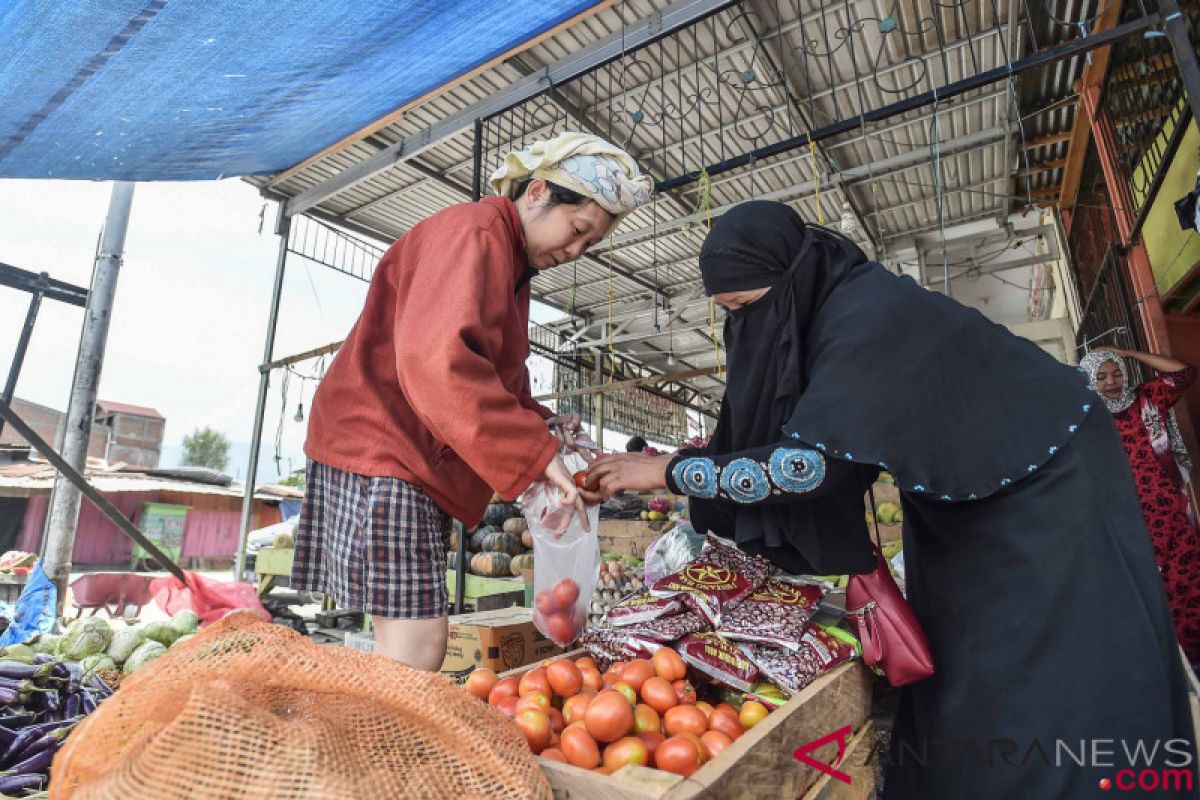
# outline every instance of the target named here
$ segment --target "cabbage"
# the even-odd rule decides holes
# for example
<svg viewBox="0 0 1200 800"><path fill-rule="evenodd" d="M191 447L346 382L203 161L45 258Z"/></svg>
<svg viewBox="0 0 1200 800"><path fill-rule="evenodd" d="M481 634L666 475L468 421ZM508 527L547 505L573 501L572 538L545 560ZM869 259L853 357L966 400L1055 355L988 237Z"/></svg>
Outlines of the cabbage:
<svg viewBox="0 0 1200 800"><path fill-rule="evenodd" d="M79 662L81 673L85 676L90 674L98 670L115 670L117 666L113 659L105 654L95 654L86 657Z"/></svg>
<svg viewBox="0 0 1200 800"><path fill-rule="evenodd" d="M179 637L172 646L177 646L181 645L197 635L193 633L189 633Z"/></svg>
<svg viewBox="0 0 1200 800"><path fill-rule="evenodd" d="M112 629L104 620L96 616L82 618L71 624L60 641L60 653L67 660L78 661L90 655L104 652L114 636Z"/></svg>
<svg viewBox="0 0 1200 800"><path fill-rule="evenodd" d="M139 646L126 661L123 668L123 674L130 674L147 663L164 654L168 650L165 646L156 641L149 640Z"/></svg>
<svg viewBox="0 0 1200 800"><path fill-rule="evenodd" d="M169 624L174 631L179 635L193 634L197 631L199 624L198 616L192 611L188 610L184 610L179 612L172 617Z"/></svg>
<svg viewBox="0 0 1200 800"><path fill-rule="evenodd" d="M56 654L62 637L58 635L48 634L42 634L39 638L32 646L33 651L36 653Z"/></svg>
<svg viewBox="0 0 1200 800"><path fill-rule="evenodd" d="M179 634L168 622L152 622L142 628L146 639L159 643L165 647L169 647L178 638Z"/></svg>
<svg viewBox="0 0 1200 800"><path fill-rule="evenodd" d="M128 627L115 634L106 652L107 656L116 663L124 663L132 654L146 639L145 631L137 628Z"/></svg>

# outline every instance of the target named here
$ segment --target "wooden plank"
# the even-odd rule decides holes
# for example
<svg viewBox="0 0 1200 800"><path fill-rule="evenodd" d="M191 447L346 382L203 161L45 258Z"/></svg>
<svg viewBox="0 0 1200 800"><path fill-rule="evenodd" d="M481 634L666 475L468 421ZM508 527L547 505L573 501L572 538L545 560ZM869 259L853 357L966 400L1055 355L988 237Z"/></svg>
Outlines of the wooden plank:
<svg viewBox="0 0 1200 800"><path fill-rule="evenodd" d="M1024 149L1031 150L1044 146L1058 144L1071 140L1071 132L1063 132L1025 140Z"/></svg>
<svg viewBox="0 0 1200 800"><path fill-rule="evenodd" d="M684 780L681 776L642 767L625 767L616 774L609 776L539 757L537 762L551 783L555 800L660 800L672 786Z"/></svg>
<svg viewBox="0 0 1200 800"><path fill-rule="evenodd" d="M387 115L318 152L296 165L283 171L271 179L268 188L273 188L329 154L337 152L373 134L398 121L410 110L431 99L449 91L474 78L508 59L525 51L558 34L579 22L588 18L613 5L616 0L602 0L586 10L486 62L456 78L409 102Z"/></svg>
<svg viewBox="0 0 1200 800"><path fill-rule="evenodd" d="M1016 177L1021 177L1030 176L1057 169L1065 166L1068 161L1064 158L1032 164L1027 168L1023 168L1017 171Z"/></svg>
<svg viewBox="0 0 1200 800"><path fill-rule="evenodd" d="M875 739L874 725L869 721L857 731L849 742L841 762L835 766L850 777L849 785L829 775L823 775L804 796L803 800L869 800L874 797L876 790L876 780L875 763L872 756Z"/></svg>

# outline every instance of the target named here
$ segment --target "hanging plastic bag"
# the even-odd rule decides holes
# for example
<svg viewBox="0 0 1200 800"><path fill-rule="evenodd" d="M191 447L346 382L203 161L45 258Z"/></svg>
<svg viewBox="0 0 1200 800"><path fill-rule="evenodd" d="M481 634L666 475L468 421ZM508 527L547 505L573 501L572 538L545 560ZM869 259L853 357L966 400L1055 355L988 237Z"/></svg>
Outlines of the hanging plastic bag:
<svg viewBox="0 0 1200 800"><path fill-rule="evenodd" d="M676 526L652 542L646 549L643 573L645 585L650 585L664 576L677 572L700 553L706 540L704 536L696 532L689 522L680 521Z"/></svg>
<svg viewBox="0 0 1200 800"><path fill-rule="evenodd" d="M265 621L270 622L272 618L259 599L254 586L248 583L222 581L200 575L194 572L184 571L189 581L187 586L181 585L178 579L170 575L151 580L150 587L157 605L164 611L172 615L187 610L196 613L201 623L206 625L233 611L249 611Z"/></svg>
<svg viewBox="0 0 1200 800"><path fill-rule="evenodd" d="M534 623L539 631L560 646L567 647L578 637L584 628L597 581L601 561L597 535L599 506L587 506L590 533L584 531L575 507L561 504L561 495L557 488L545 482L536 482L523 495L522 510L532 536L534 552L535 596ZM559 452L568 470L573 473L587 468L585 459L573 452Z"/></svg>
<svg viewBox="0 0 1200 800"><path fill-rule="evenodd" d="M49 633L53 627L55 618L57 599L56 587L45 574L39 561L34 566L16 602L14 614L7 629L0 636L0 646L6 646L28 642L38 636Z"/></svg>

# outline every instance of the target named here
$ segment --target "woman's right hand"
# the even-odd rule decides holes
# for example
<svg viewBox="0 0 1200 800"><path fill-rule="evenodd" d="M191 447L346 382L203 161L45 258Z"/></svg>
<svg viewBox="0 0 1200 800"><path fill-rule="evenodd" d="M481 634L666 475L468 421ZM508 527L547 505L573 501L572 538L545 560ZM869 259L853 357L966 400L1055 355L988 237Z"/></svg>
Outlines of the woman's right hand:
<svg viewBox="0 0 1200 800"><path fill-rule="evenodd" d="M581 522L582 527L585 532L590 532L590 527L583 497L581 495L572 475L568 470L560 456L555 454L545 469L544 476L545 480L556 488L560 492L562 507L574 506Z"/></svg>

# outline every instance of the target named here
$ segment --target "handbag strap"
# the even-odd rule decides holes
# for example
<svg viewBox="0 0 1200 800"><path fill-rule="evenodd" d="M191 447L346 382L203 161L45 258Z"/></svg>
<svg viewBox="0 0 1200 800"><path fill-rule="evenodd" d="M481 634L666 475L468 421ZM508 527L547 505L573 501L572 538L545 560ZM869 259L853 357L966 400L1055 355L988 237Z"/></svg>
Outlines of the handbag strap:
<svg viewBox="0 0 1200 800"><path fill-rule="evenodd" d="M872 520L874 528L876 543L882 553L882 548L881 537L879 531L878 522L875 499L874 500L873 488L868 488L868 496L870 500L872 515Z"/></svg>

